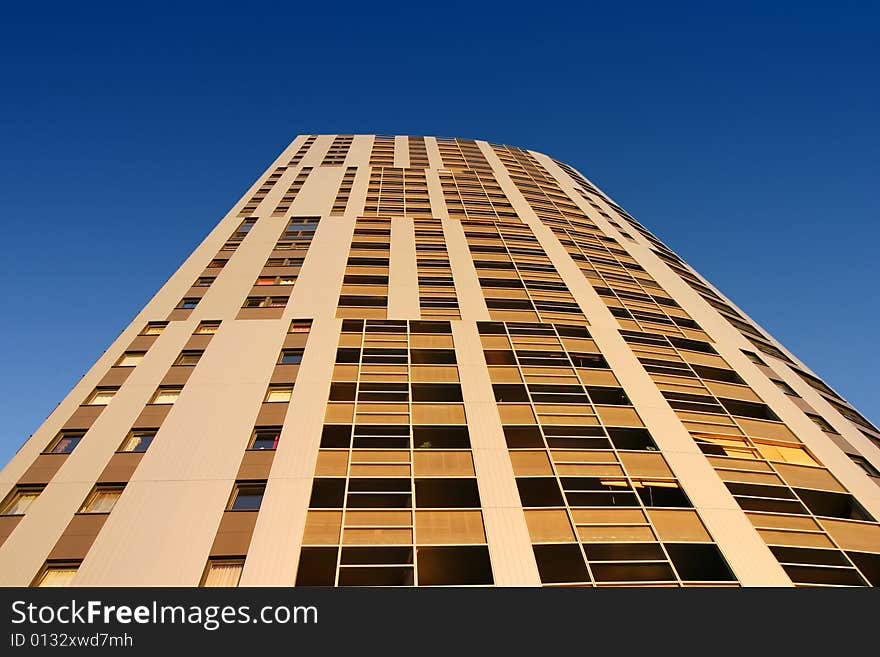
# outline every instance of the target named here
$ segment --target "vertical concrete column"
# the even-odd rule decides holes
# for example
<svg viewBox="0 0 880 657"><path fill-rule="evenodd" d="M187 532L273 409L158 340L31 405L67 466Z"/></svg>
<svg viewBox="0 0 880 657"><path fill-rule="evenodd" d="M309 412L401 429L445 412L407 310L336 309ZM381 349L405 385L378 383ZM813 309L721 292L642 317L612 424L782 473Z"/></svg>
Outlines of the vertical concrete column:
<svg viewBox="0 0 880 657"><path fill-rule="evenodd" d="M239 320L222 324L165 420L155 440L141 462L80 567L76 583L83 585L127 586L197 586L228 499L287 329L280 320Z"/></svg>
<svg viewBox="0 0 880 657"><path fill-rule="evenodd" d="M426 170L426 177L431 205L434 215L441 219L449 259L461 314L464 319L482 321L490 319L477 274L461 223L455 219L450 219L445 204L441 183L436 170ZM436 150L436 140L433 146Z"/></svg>
<svg viewBox="0 0 880 657"><path fill-rule="evenodd" d="M313 323L281 434L240 582L240 586L290 586L294 584L313 480L342 320L323 317L316 319Z"/></svg>
<svg viewBox="0 0 880 657"><path fill-rule="evenodd" d="M474 460L495 584L501 586L541 586L530 538L488 372L479 335L474 321L452 321L452 328Z"/></svg>
<svg viewBox="0 0 880 657"><path fill-rule="evenodd" d="M354 230L355 220L351 218L338 218L334 217L322 220L313 239L288 303L283 315L285 319L305 318L334 317L345 271L348 253Z"/></svg>
<svg viewBox="0 0 880 657"><path fill-rule="evenodd" d="M415 242L414 223L412 219L403 217L392 217L391 224L390 268L389 278L387 315L389 319L420 319L420 309L417 258Z"/></svg>
<svg viewBox="0 0 880 657"><path fill-rule="evenodd" d="M394 166L398 168L407 168L410 166L409 145L409 138L406 136L399 136L395 136L395 143Z"/></svg>
<svg viewBox="0 0 880 657"><path fill-rule="evenodd" d="M436 137L425 136L425 141L429 164L430 169L436 170L444 167L437 142ZM432 207L436 207L432 202Z"/></svg>

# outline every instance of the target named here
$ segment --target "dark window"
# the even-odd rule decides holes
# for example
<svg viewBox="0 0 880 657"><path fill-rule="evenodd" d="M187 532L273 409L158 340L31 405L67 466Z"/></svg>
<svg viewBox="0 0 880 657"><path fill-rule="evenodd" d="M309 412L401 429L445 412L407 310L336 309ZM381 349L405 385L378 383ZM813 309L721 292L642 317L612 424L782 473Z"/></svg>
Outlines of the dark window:
<svg viewBox="0 0 880 657"><path fill-rule="evenodd" d="M356 383L347 383L335 382L331 384L329 399L331 401L355 401Z"/></svg>
<svg viewBox="0 0 880 657"><path fill-rule="evenodd" d="M534 545L533 549L540 576L542 583L589 582L590 578L581 550L577 544L556 544L554 545Z"/></svg>
<svg viewBox="0 0 880 657"><path fill-rule="evenodd" d="M428 586L439 585L492 585L493 579L488 548L484 546L444 546L440 547L417 547L419 584Z"/></svg>
<svg viewBox="0 0 880 657"><path fill-rule="evenodd" d="M516 359L513 351L505 350L485 350L484 353L487 365L516 365Z"/></svg>
<svg viewBox="0 0 880 657"><path fill-rule="evenodd" d="M301 550L295 586L333 586L335 582L337 559L337 547L305 547Z"/></svg>
<svg viewBox="0 0 880 657"><path fill-rule="evenodd" d="M817 516L870 521L874 520L861 506L852 495L845 493L830 492L807 489L794 489L798 496L811 512Z"/></svg>
<svg viewBox="0 0 880 657"><path fill-rule="evenodd" d="M341 565L365 565L388 564L400 565L413 563L413 549L409 547L346 547L342 549Z"/></svg>
<svg viewBox="0 0 880 657"><path fill-rule="evenodd" d="M414 334L446 334L451 335L451 323L444 321L411 321L409 324L410 332Z"/></svg>
<svg viewBox="0 0 880 657"><path fill-rule="evenodd" d="M644 485L636 487L636 491L645 506L658 507L692 507L683 490L677 484L665 483L662 485L645 482Z"/></svg>
<svg viewBox="0 0 880 657"><path fill-rule="evenodd" d="M320 447L323 449L334 448L349 448L351 444L351 435L352 427L349 425L324 425L322 432Z"/></svg>
<svg viewBox="0 0 880 657"><path fill-rule="evenodd" d="M853 552L847 552L847 555L859 569L868 580L872 586L876 587L880 586L880 554Z"/></svg>
<svg viewBox="0 0 880 657"><path fill-rule="evenodd" d="M665 561L665 556L659 544L655 543L588 543L583 546L589 562L598 561Z"/></svg>
<svg viewBox="0 0 880 657"><path fill-rule="evenodd" d="M360 354L361 350L357 348L338 348L336 356L336 363L341 364L356 364L360 362Z"/></svg>
<svg viewBox="0 0 880 657"><path fill-rule="evenodd" d="M265 492L265 483L236 483L229 510L244 510L251 511L259 509Z"/></svg>
<svg viewBox="0 0 880 657"><path fill-rule="evenodd" d="M709 380L740 384L744 383L742 378L733 370L719 368L695 364L691 364L692 369L702 378Z"/></svg>
<svg viewBox="0 0 880 657"><path fill-rule="evenodd" d="M492 386L496 402L529 402L529 397L525 386L517 384L493 384Z"/></svg>
<svg viewBox="0 0 880 657"><path fill-rule="evenodd" d="M569 355L571 358L572 362L576 368L609 368L608 364L605 358L600 354L578 353L570 353Z"/></svg>
<svg viewBox="0 0 880 657"><path fill-rule="evenodd" d="M359 449L363 448L368 449L388 448L405 449L410 448L410 427L397 425L356 425L354 432L353 447Z"/></svg>
<svg viewBox="0 0 880 657"><path fill-rule="evenodd" d="M361 382L358 387L358 401L372 401L399 402L406 403L409 399L409 384L405 383L381 383ZM333 386L340 385L350 385L348 384L333 384Z"/></svg>
<svg viewBox="0 0 880 657"><path fill-rule="evenodd" d="M779 421L778 417L766 404L729 399L719 398L719 401L731 415L752 418Z"/></svg>
<svg viewBox="0 0 880 657"><path fill-rule="evenodd" d="M342 508L345 495L345 479L323 478L316 478L313 482L312 490L309 504L310 508Z"/></svg>
<svg viewBox="0 0 880 657"><path fill-rule="evenodd" d="M410 354L411 364L438 364L442 365L447 364L456 364L456 356L454 350L436 349L411 349Z"/></svg>
<svg viewBox="0 0 880 657"><path fill-rule="evenodd" d="M338 305L342 307L385 307L387 304L387 297L359 295L341 295L339 299Z"/></svg>
<svg viewBox="0 0 880 657"><path fill-rule="evenodd" d="M675 581L674 573L668 563L625 563L619 564L607 563L590 564L597 582L610 582L615 581L626 582L649 581Z"/></svg>
<svg viewBox="0 0 880 657"><path fill-rule="evenodd" d="M46 452L53 454L67 454L71 453L84 437L86 431L62 431L52 442Z"/></svg>
<svg viewBox="0 0 880 657"><path fill-rule="evenodd" d="M603 405L630 405L630 401L622 388L600 387L588 386L587 388L590 398L594 404Z"/></svg>
<svg viewBox="0 0 880 657"><path fill-rule="evenodd" d="M545 384L537 384L533 383L528 386L529 391L534 402L538 403L579 404L588 404L589 400L586 395L583 388L579 385Z"/></svg>
<svg viewBox="0 0 880 657"><path fill-rule="evenodd" d="M516 482L523 507L551 507L564 505L562 495L556 479L548 477L540 478L517 478Z"/></svg>
<svg viewBox="0 0 880 657"><path fill-rule="evenodd" d="M460 402L463 400L460 384L434 384L412 383L412 398L414 402Z"/></svg>
<svg viewBox="0 0 880 657"><path fill-rule="evenodd" d="M504 426L504 432L506 441L508 448L514 449L519 448L541 448L545 447L541 433L537 426Z"/></svg>
<svg viewBox="0 0 880 657"><path fill-rule="evenodd" d="M457 426L413 426L413 444L415 449L470 449L470 444L467 426Z"/></svg>
<svg viewBox="0 0 880 657"><path fill-rule="evenodd" d="M733 581L734 578L724 558L718 548L712 544L674 544L666 543L665 547L676 570L681 580L688 581Z"/></svg>
<svg viewBox="0 0 880 657"><path fill-rule="evenodd" d="M607 431L615 448L622 450L639 450L656 451L657 447L647 429L639 428L607 428Z"/></svg>
<svg viewBox="0 0 880 657"><path fill-rule="evenodd" d="M679 349L695 351L706 353L715 354L717 353L713 347L708 343L701 341L671 336L667 336L671 344Z"/></svg>
<svg viewBox="0 0 880 657"><path fill-rule="evenodd" d="M279 364L287 365L300 364L303 356L303 349L284 349L281 353Z"/></svg>
<svg viewBox="0 0 880 657"><path fill-rule="evenodd" d="M611 444L600 426L551 426L545 425L543 428L548 446L555 449L560 448L583 449L611 449Z"/></svg>
<svg viewBox="0 0 880 657"><path fill-rule="evenodd" d="M256 450L272 450L276 449L280 437L281 427L261 427L254 430L252 442L250 448Z"/></svg>
<svg viewBox="0 0 880 657"><path fill-rule="evenodd" d="M417 508L480 508L480 502L476 479L467 478L456 478L452 479L430 478L428 479L415 479L416 503Z"/></svg>

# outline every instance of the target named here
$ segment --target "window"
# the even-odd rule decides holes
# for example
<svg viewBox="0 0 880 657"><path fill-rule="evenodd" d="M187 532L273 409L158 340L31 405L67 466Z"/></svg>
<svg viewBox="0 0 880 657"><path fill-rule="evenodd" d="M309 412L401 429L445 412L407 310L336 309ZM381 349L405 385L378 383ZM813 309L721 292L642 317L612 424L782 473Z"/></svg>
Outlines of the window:
<svg viewBox="0 0 880 657"><path fill-rule="evenodd" d="M149 322L140 333L142 335L159 335L166 326L167 326L168 322Z"/></svg>
<svg viewBox="0 0 880 657"><path fill-rule="evenodd" d="M823 418L815 414L809 413L805 413L822 431L832 433L837 433L831 425Z"/></svg>
<svg viewBox="0 0 880 657"><path fill-rule="evenodd" d="M281 427L257 427L254 431L250 448L256 450L272 450L276 449L280 438Z"/></svg>
<svg viewBox="0 0 880 657"><path fill-rule="evenodd" d="M282 351L278 364L287 365L301 364L303 354L303 349L286 349Z"/></svg>
<svg viewBox="0 0 880 657"><path fill-rule="evenodd" d="M285 307L289 297L248 297L245 301L243 307L248 308Z"/></svg>
<svg viewBox="0 0 880 657"><path fill-rule="evenodd" d="M266 396L264 401L273 403L278 402L284 403L290 401L293 389L293 385L269 385Z"/></svg>
<svg viewBox="0 0 880 657"><path fill-rule="evenodd" d="M460 385L456 384L420 384L414 383L412 386L412 397L414 402L461 402L463 399Z"/></svg>
<svg viewBox="0 0 880 657"><path fill-rule="evenodd" d="M114 365L118 367L133 367L140 363L145 356L145 352L125 352Z"/></svg>
<svg viewBox="0 0 880 657"><path fill-rule="evenodd" d="M183 310L191 310L199 305L199 299L196 297L188 297L184 299L181 299L179 304L177 304L177 307Z"/></svg>
<svg viewBox="0 0 880 657"><path fill-rule="evenodd" d="M78 570L79 562L48 563L39 575L35 584L36 587L68 587L72 585L72 582Z"/></svg>
<svg viewBox="0 0 880 657"><path fill-rule="evenodd" d="M311 325L311 320L292 320L288 333L309 333Z"/></svg>
<svg viewBox="0 0 880 657"><path fill-rule="evenodd" d="M215 278L213 277L200 277L195 281L194 286L199 287L208 287L214 282Z"/></svg>
<svg viewBox="0 0 880 657"><path fill-rule="evenodd" d="M193 366L198 363L199 360L204 352L201 350L183 350L173 365L182 366Z"/></svg>
<svg viewBox="0 0 880 657"><path fill-rule="evenodd" d="M95 389L88 399L86 400L85 405L107 405L111 400L117 391L119 387L100 387Z"/></svg>
<svg viewBox="0 0 880 657"><path fill-rule="evenodd" d="M788 384L783 381L772 379L773 382L780 391L787 395L798 396L795 390L791 388Z"/></svg>
<svg viewBox="0 0 880 657"><path fill-rule="evenodd" d="M587 390L591 399L594 404L605 405L630 405L630 401L622 388L602 387L587 386Z"/></svg>
<svg viewBox="0 0 880 657"><path fill-rule="evenodd" d="M109 513L113 508L124 490L124 486L98 486L91 493L79 511L81 513Z"/></svg>
<svg viewBox="0 0 880 657"><path fill-rule="evenodd" d="M417 547L417 553L419 576L419 583L426 586L439 585L491 585L493 581L489 552L487 546L439 546L437 547Z"/></svg>
<svg viewBox="0 0 880 657"><path fill-rule="evenodd" d="M154 394L149 403L154 404L174 404L178 398L183 388L179 386L160 386Z"/></svg>
<svg viewBox="0 0 880 657"><path fill-rule="evenodd" d="M589 582L590 578L580 547L576 544L554 544L552 545L537 545L533 546L536 562L538 566L541 583Z"/></svg>
<svg viewBox="0 0 880 657"><path fill-rule="evenodd" d="M209 560L202 581L201 586L206 587L234 587L238 586L243 568L244 562L244 558L218 558Z"/></svg>
<svg viewBox="0 0 880 657"><path fill-rule="evenodd" d="M118 451L123 452L128 452L141 453L147 450L155 437L157 429L136 429L131 431Z"/></svg>
<svg viewBox="0 0 880 657"><path fill-rule="evenodd" d="M849 458L870 476L875 477L880 477L880 471L871 464L865 457L848 453Z"/></svg>
<svg viewBox="0 0 880 657"><path fill-rule="evenodd" d="M42 487L17 486L7 498L0 509L0 515L7 516L22 515L26 513L30 505L39 496L43 489Z"/></svg>
<svg viewBox="0 0 880 657"><path fill-rule="evenodd" d="M271 286L276 284L276 277L259 277L256 282L256 286Z"/></svg>
<svg viewBox="0 0 880 657"><path fill-rule="evenodd" d="M778 417L766 404L753 402L749 402L738 400L719 398L718 400L731 415L759 419L763 419L775 421L779 421Z"/></svg>
<svg viewBox="0 0 880 657"><path fill-rule="evenodd" d="M198 326L194 332L194 334L215 334L220 325L220 321L202 321Z"/></svg>
<svg viewBox="0 0 880 657"><path fill-rule="evenodd" d="M476 480L468 478L452 478L448 479L434 478L415 479L416 506L420 508L480 508L480 500Z"/></svg>
<svg viewBox="0 0 880 657"><path fill-rule="evenodd" d="M301 551L295 586L333 586L335 582L338 554L337 548L317 547L304 547Z"/></svg>
<svg viewBox="0 0 880 657"><path fill-rule="evenodd" d="M227 510L242 511L254 511L259 510L264 494L266 485L265 482L254 482L252 483L236 483Z"/></svg>
<svg viewBox="0 0 880 657"><path fill-rule="evenodd" d="M83 438L86 431L61 431L50 444L44 453L59 454L67 454L71 453Z"/></svg>
<svg viewBox="0 0 880 657"><path fill-rule="evenodd" d="M762 359L758 355L753 352L745 350L741 350L744 355L752 362L759 365L766 365Z"/></svg>

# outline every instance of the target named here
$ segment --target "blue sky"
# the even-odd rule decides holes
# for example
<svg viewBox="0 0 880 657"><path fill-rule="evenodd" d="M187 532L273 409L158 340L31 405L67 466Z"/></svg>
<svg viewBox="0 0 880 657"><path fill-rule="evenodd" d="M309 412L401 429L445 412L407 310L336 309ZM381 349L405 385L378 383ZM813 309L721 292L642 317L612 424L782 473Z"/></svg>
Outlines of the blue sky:
<svg viewBox="0 0 880 657"><path fill-rule="evenodd" d="M7 8L0 29L0 141L0 182L5 248L0 264L4 310L0 324L0 462L5 463L172 272L282 148L298 133L339 132L446 135L487 139L538 149L576 166L732 298L870 418L880 421L877 336L878 154L878 5L874 3L597 3L400 3L326 4L326 8L300 9L302 3L261 2L233 14L212 4L38 4L31 14Z"/></svg>

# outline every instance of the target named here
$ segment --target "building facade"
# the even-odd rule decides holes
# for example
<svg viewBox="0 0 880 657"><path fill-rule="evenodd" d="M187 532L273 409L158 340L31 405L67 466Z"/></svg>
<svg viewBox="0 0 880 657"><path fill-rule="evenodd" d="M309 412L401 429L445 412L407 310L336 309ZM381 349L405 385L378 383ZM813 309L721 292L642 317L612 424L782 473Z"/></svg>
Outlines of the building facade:
<svg viewBox="0 0 880 657"><path fill-rule="evenodd" d="M880 586L880 431L629 214L571 167L536 151L466 139L372 135L304 135L293 141L187 259L6 466L0 478L0 585L15 586Z"/></svg>

